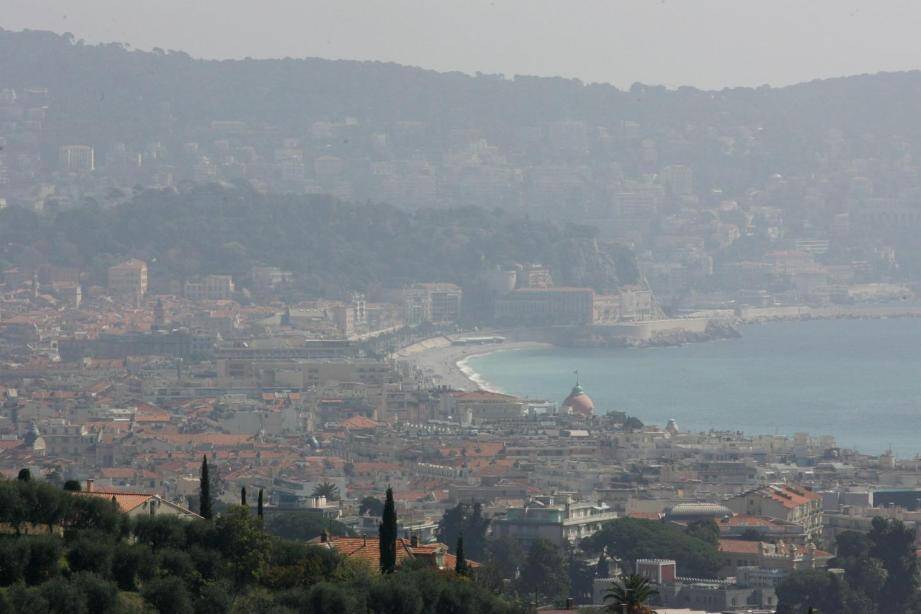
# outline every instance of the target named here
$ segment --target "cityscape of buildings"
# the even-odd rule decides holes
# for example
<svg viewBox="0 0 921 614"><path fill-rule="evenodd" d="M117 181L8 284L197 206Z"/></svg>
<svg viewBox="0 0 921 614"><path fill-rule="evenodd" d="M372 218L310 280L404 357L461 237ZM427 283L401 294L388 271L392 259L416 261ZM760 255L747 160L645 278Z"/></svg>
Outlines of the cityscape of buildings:
<svg viewBox="0 0 921 614"><path fill-rule="evenodd" d="M921 185L908 138L870 155L851 143L852 136L830 129L800 174L781 163L770 173L768 133L759 125L642 123L623 119L600 125L569 119L511 125L501 132L492 124L446 127L412 117L386 124L359 117L315 120L301 132L286 134L283 121L276 125L219 117L201 123L177 122L182 109L166 109L148 130L150 142L127 142L86 132L82 143L57 136L74 132L63 113L67 105L52 83L37 82L29 88L0 87L0 204L52 214L94 203L107 208L126 202L138 188L177 188L188 182L247 182L261 191L300 194L332 194L344 200L386 202L410 209L477 206L523 212L536 217L576 220L595 228L600 239L629 245L637 255L643 279L666 311L804 304L846 304L911 297L917 280L910 237L921 221L914 204ZM758 167L745 178L732 175L746 158L758 159ZM714 160L701 152L711 151L729 168L719 182ZM531 279L526 287L541 287L540 279ZM201 292L221 294L217 286ZM517 309L508 301L499 309Z"/></svg>
<svg viewBox="0 0 921 614"><path fill-rule="evenodd" d="M32 87L11 86L0 76L0 209L27 210L45 219L83 208L115 209L150 189L174 193L205 183L246 184L263 193L330 194L344 201L387 202L406 209L484 207L592 227L595 240L620 244L635 254L639 279L616 289L562 284L563 272L536 258L482 271L467 285L452 279L412 279L320 297L297 291L300 273L266 261L239 271L168 277L149 260L134 256L100 264L106 278L26 254L14 262L0 261L0 473L12 479L24 468L50 482L79 481L84 495L111 499L126 515L197 518L202 456L214 471L214 497L225 508L238 503L242 489L265 496L265 517L296 511L346 529L312 536L310 544L379 566L381 516L362 504L392 488L400 521L396 561L445 571L458 566L457 544L439 542L443 518L459 505L476 506L489 521L488 537L529 547L546 542L591 569L590 588L575 598L580 606L599 606L622 573L642 575L658 589L657 607L706 612L775 612L779 585L797 571L833 570L837 537L846 532L872 533L875 517L899 521L914 531L921 520L921 460L861 453L816 434L754 435L731 431L688 432L674 421L659 426L591 401L591 383L579 381L553 399L531 399L484 390L424 358L430 351L539 341L575 345L635 345L700 340L729 333L736 322L775 318L853 315L863 309L908 314L920 281L904 243L921 225L921 171L906 140L854 153L840 130L824 133L820 160L763 176L754 171L724 189L714 179L713 165L750 158L762 168L772 134L759 124L646 122L618 119L603 125L572 119L537 120L521 125L437 125L418 117L383 124L364 117L311 118L304 131L219 115L202 122L178 121L184 110L165 106L150 121L156 134L112 136L62 129L67 100L37 73ZM712 530L717 563L706 577L695 576L665 550L631 558L593 545L592 539L625 518L677 531Z"/></svg>

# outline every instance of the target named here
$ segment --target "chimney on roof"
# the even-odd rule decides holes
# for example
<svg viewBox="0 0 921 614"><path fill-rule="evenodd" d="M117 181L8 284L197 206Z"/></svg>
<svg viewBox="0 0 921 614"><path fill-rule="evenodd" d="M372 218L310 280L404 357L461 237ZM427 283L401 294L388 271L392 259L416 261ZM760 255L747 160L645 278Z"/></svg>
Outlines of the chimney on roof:
<svg viewBox="0 0 921 614"><path fill-rule="evenodd" d="M419 546L419 544L418 535L414 534L411 535L410 543L411 547L415 548Z"/></svg>
<svg viewBox="0 0 921 614"><path fill-rule="evenodd" d="M320 542L323 543L328 543L329 541L329 535L328 531L324 529L321 533L320 538Z"/></svg>
<svg viewBox="0 0 921 614"><path fill-rule="evenodd" d="M90 478L86 480L86 492L93 492L94 490L94 480Z"/></svg>

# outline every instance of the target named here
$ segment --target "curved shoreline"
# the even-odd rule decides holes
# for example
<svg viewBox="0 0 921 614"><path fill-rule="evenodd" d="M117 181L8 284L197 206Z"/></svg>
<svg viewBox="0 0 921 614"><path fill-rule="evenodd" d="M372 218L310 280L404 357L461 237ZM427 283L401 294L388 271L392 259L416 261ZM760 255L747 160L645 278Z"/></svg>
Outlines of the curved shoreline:
<svg viewBox="0 0 921 614"><path fill-rule="evenodd" d="M525 349L554 348L559 346L548 341L513 341L485 346L455 346L447 336L436 336L408 346L395 353L392 357L408 361L421 371L424 379L432 385L467 391L480 390L503 392L470 367L468 362L470 358L501 352ZM776 322L799 322L815 320L914 318L921 319L921 304L887 306L889 305L812 307L804 306L748 308L735 315L712 313L708 316L713 322L747 326ZM687 338L677 335L671 341L665 339L666 343L654 343L608 347L657 347L663 345L680 345L711 340L703 337L697 339ZM510 336L518 337L532 329L516 329Z"/></svg>
<svg viewBox="0 0 921 614"><path fill-rule="evenodd" d="M455 346L442 337L447 343L438 343L404 353L397 353L397 357L408 361L421 371L424 378L435 386L446 386L456 390L469 391L482 390L494 392L502 392L470 368L466 361L474 357L500 352L530 349L551 348L556 346L549 343L528 341L510 342L485 346ZM440 338L432 338L429 342Z"/></svg>

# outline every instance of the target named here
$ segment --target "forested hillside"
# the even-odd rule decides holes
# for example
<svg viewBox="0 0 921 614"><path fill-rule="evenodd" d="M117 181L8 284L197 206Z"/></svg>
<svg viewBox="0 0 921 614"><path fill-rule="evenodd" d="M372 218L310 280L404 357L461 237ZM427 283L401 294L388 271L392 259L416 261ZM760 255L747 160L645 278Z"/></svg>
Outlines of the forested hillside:
<svg viewBox="0 0 921 614"><path fill-rule="evenodd" d="M54 215L39 215L17 208L0 209L0 258L5 266L47 262L91 271L100 283L106 267L122 258L135 257L149 261L152 275L180 279L210 272L245 276L254 265L273 265L296 272L307 291L325 297L379 286L394 287L417 281L444 281L465 284L492 267L528 262L550 264L559 285L591 286L602 292L638 280L635 261L627 248L596 241L592 227L532 220L520 215L473 207L453 210L422 210L411 213L390 206L342 202L330 197L259 194L248 187L211 184L180 190L152 190L141 192L128 203L109 209L90 204Z"/></svg>

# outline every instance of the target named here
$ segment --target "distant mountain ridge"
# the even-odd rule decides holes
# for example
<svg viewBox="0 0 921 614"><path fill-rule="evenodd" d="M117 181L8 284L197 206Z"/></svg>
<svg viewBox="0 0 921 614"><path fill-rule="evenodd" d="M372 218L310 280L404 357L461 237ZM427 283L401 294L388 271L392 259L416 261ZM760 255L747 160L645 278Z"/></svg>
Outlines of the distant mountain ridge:
<svg viewBox="0 0 921 614"><path fill-rule="evenodd" d="M625 120L655 126L664 131L681 129L687 122L749 125L777 132L777 139L807 147L831 127L851 132L891 133L921 142L921 125L914 120L921 112L921 72L882 73L817 81L781 88L737 88L711 92L688 87L671 90L658 86L636 85L627 92L610 85L586 84L574 79L526 77L471 76L456 72L444 73L387 63L313 59L241 60L197 60L182 52L135 51L118 44L88 45L75 42L70 36L38 31L0 31L0 87L54 87L57 101L49 115L58 130L89 139L92 126L103 129L95 138L142 139L169 127L156 123L168 110L173 128L210 119L233 119L274 124L290 130L305 129L312 121L352 116L368 122L424 121L444 129L477 124L499 142L510 128L567 119L605 125Z"/></svg>

